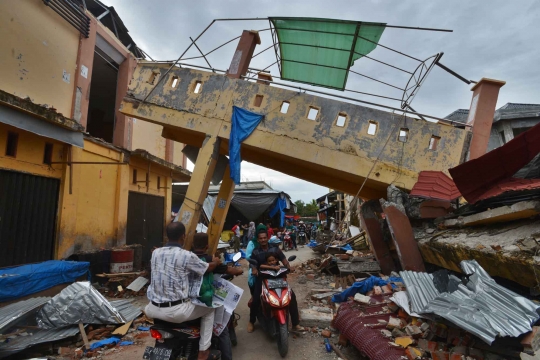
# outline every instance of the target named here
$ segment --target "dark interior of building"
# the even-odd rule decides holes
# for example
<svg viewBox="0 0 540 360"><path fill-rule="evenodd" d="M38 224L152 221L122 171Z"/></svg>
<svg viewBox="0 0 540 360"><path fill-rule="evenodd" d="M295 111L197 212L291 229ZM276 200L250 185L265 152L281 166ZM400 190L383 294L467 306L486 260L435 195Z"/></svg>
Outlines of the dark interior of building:
<svg viewBox="0 0 540 360"><path fill-rule="evenodd" d="M110 58L97 48L95 48L94 59L91 82L87 128L87 130L93 137L100 138L108 142L112 142L115 122L116 96L118 73L118 65L113 62Z"/></svg>

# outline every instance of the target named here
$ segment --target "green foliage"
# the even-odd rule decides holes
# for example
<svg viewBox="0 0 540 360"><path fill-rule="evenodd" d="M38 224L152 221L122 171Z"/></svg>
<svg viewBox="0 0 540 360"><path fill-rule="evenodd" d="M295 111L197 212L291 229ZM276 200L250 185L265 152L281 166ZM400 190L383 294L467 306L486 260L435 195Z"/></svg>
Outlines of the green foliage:
<svg viewBox="0 0 540 360"><path fill-rule="evenodd" d="M295 203L297 207L297 212L300 216L305 217L313 217L317 215L318 207L315 199L314 199L309 203L305 203L301 200L297 200Z"/></svg>

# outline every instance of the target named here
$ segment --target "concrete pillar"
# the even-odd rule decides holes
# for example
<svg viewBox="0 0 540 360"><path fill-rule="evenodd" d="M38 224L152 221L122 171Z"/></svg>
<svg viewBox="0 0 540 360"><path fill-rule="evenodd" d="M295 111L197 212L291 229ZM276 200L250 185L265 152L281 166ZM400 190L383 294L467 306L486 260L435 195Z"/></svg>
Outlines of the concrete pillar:
<svg viewBox="0 0 540 360"><path fill-rule="evenodd" d="M97 21L94 17L90 16L90 22L89 37L85 38L84 36L80 35L79 45L77 59L77 68L74 77L74 81L75 85L72 106L72 110L71 117L85 127L87 126L90 89L93 65L94 52L96 41L97 25Z"/></svg>
<svg viewBox="0 0 540 360"><path fill-rule="evenodd" d="M389 248L384 239L381 225L377 216L376 212L382 213L382 209L378 200L369 200L371 201L364 202L360 208L360 213L359 217L361 222L361 226L366 232L369 243L376 259L379 263L382 273L387 275L396 270Z"/></svg>
<svg viewBox="0 0 540 360"><path fill-rule="evenodd" d="M136 58L130 53L128 53L126 58L119 67L116 97L116 114L114 131L113 136L113 145L129 150L131 150L133 125L133 120L120 112L119 110L123 99L126 96L130 80L137 65Z"/></svg>
<svg viewBox="0 0 540 360"><path fill-rule="evenodd" d="M386 216L386 220L388 224L401 265L402 269L412 271L425 272L425 266L415 238L412 229L409 219L405 213L403 208L395 204L381 200L381 206Z"/></svg>
<svg viewBox="0 0 540 360"><path fill-rule="evenodd" d="M225 219L229 209L235 186L234 182L231 178L229 165L227 165L223 176L223 178L212 215L208 229L209 241L209 247L208 252L211 256L216 252L220 237L225 221Z"/></svg>
<svg viewBox="0 0 540 360"><path fill-rule="evenodd" d="M247 74L248 68L255 49L256 45L261 44L261 41L258 32L253 30L250 31L244 30L240 39L229 68L228 71L227 76L231 78L239 78L242 76Z"/></svg>
<svg viewBox="0 0 540 360"><path fill-rule="evenodd" d="M116 246L122 246L126 244L127 221L128 213L129 186L130 182L130 165L119 165L117 175L116 195L115 206L115 212L114 225L116 233ZM121 161L124 161L124 153Z"/></svg>
<svg viewBox="0 0 540 360"><path fill-rule="evenodd" d="M174 141L169 139L166 139L165 148L165 160L171 163L174 163Z"/></svg>
<svg viewBox="0 0 540 360"><path fill-rule="evenodd" d="M190 249L192 242L200 216L204 200L207 195L209 186L217 161L219 154L220 139L215 135L207 135L199 152L188 188L186 194L185 199L180 209L178 219L186 226L186 238L184 246L185 249Z"/></svg>
<svg viewBox="0 0 540 360"><path fill-rule="evenodd" d="M471 90L473 93L467 124L472 126L472 130L473 136L471 142L469 154L469 160L477 158L485 154L487 150L496 105L500 88L505 85L504 81L482 78Z"/></svg>

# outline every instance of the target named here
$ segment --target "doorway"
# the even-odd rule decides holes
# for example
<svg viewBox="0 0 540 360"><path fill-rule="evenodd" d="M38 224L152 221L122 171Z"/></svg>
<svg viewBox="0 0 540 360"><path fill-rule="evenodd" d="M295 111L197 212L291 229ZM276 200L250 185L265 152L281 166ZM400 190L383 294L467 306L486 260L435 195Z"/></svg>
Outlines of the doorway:
<svg viewBox="0 0 540 360"><path fill-rule="evenodd" d="M119 66L108 56L96 46L94 54L93 66L91 80L89 104L88 114L87 129L91 136L102 139L112 144L115 124L116 106L116 96L118 77L118 70Z"/></svg>
<svg viewBox="0 0 540 360"><path fill-rule="evenodd" d="M132 191L130 191L128 198L128 212L126 236L126 241L127 245L138 244L142 245L142 255L143 267L149 264L153 247L159 247L163 245L164 213L164 197L155 196Z"/></svg>
<svg viewBox="0 0 540 360"><path fill-rule="evenodd" d="M0 267L4 267L39 262L53 259L58 200L59 194L60 180L12 171L0 170L0 220L0 249L2 249L2 256L0 256Z"/></svg>

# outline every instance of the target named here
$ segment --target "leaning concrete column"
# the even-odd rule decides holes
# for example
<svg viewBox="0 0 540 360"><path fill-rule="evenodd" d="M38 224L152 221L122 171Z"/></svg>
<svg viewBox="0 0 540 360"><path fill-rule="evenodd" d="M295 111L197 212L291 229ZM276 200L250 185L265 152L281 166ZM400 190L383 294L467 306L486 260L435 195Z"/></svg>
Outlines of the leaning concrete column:
<svg viewBox="0 0 540 360"><path fill-rule="evenodd" d="M423 260L413 233L409 219L405 213L405 210L402 205L387 202L381 199L381 205L386 217L390 232L393 239L398 256L403 270L408 270L412 271L425 272L425 268Z"/></svg>
<svg viewBox="0 0 540 360"><path fill-rule="evenodd" d="M186 226L186 238L184 246L185 249L191 249L192 242L200 216L204 200L207 195L209 186L217 161L219 154L220 139L214 135L207 135L199 152L191 178L186 194L185 199L179 212L178 221L180 221Z"/></svg>
<svg viewBox="0 0 540 360"><path fill-rule="evenodd" d="M504 81L483 78L471 89L473 92L473 97L471 102L467 124L472 126L472 130L473 136L471 142L469 154L469 160L478 158L486 153L491 132L496 105L500 88L505 85Z"/></svg>
<svg viewBox="0 0 540 360"><path fill-rule="evenodd" d="M367 237L374 255L380 266L383 274L389 275L391 272L396 270L389 248L384 239L383 234L379 220L375 212L383 213L379 201L377 200L371 200L363 203L360 209L360 219L362 228L366 231Z"/></svg>
<svg viewBox="0 0 540 360"><path fill-rule="evenodd" d="M225 221L225 219L229 209L235 186L234 182L231 178L229 164L226 168L213 211L212 216L209 222L208 232L209 238L209 247L208 252L211 256L216 252L220 237Z"/></svg>
<svg viewBox="0 0 540 360"><path fill-rule="evenodd" d="M241 78L241 76L246 76L250 62L254 51L257 44L261 44L261 41L258 32L253 30L250 31L244 30L240 39L229 68L227 74L228 77L233 78Z"/></svg>

